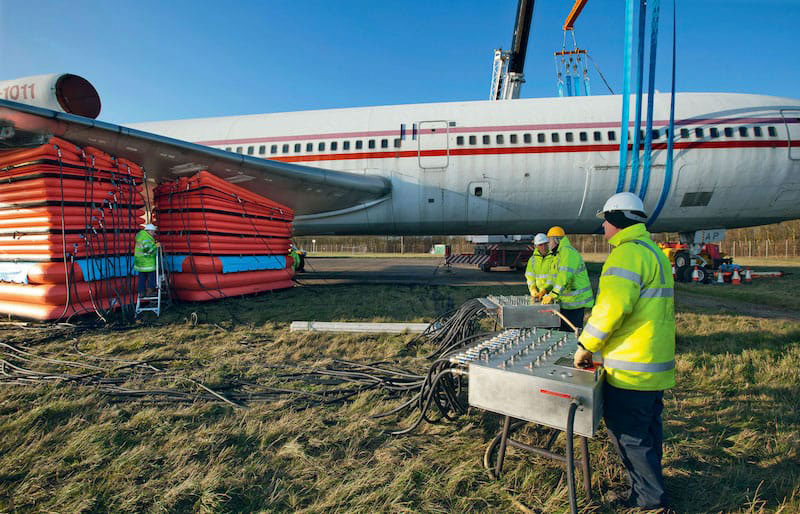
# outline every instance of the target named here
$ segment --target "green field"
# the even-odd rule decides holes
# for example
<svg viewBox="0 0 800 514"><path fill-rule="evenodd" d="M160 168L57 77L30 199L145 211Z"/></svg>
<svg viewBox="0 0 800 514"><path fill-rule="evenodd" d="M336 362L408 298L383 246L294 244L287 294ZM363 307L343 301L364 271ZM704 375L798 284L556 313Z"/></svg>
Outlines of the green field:
<svg viewBox="0 0 800 514"><path fill-rule="evenodd" d="M486 288L379 285L309 287L207 304L180 304L161 316L132 326L88 327L0 324L4 376L14 373L9 364L45 373L29 383L0 381L0 511L100 512L115 511L158 512L324 511L371 512L567 512L566 482L559 464L510 450L502 479L491 480L480 465L485 447L500 427L500 416L474 410L453 422L422 426L418 433L392 437L385 430L408 424L408 418L370 419L403 401L373 390L342 403L321 405L306 395L277 395L265 401L262 392L291 387L319 393L320 387L288 382L279 376L289 369L310 369L340 358L362 362L386 361L409 370L424 371L429 346L408 346L411 335L357 335L289 333L292 320L343 321L426 321L470 298L492 294L523 294L524 286ZM800 266L792 276L741 287L682 284L677 289L677 387L665 395L665 480L677 512L799 512L800 508L800 305L795 292L800 283ZM579 491L579 507L585 512L615 512L608 499L623 491L622 469L603 430L591 443L595 501L589 505ZM68 373L117 380L114 393L57 379ZM241 401L245 409L211 398L198 383L229 397L251 391L254 401ZM151 395L140 398L123 392L165 390L185 393L172 401ZM540 443L544 433L530 426L518 438Z"/></svg>

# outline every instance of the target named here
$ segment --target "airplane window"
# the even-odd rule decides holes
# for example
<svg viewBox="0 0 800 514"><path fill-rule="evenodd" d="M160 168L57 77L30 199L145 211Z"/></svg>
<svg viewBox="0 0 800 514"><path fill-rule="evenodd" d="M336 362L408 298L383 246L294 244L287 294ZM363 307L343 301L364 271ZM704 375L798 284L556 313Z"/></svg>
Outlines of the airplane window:
<svg viewBox="0 0 800 514"><path fill-rule="evenodd" d="M313 143L307 143L306 146L306 152L313 152Z"/></svg>
<svg viewBox="0 0 800 514"><path fill-rule="evenodd" d="M568 132L566 133L565 134L565 140L568 142L573 142L573 134L572 132Z"/></svg>
<svg viewBox="0 0 800 514"><path fill-rule="evenodd" d="M490 144L490 136L488 135L483 135L482 139L482 143L486 145Z"/></svg>
<svg viewBox="0 0 800 514"><path fill-rule="evenodd" d="M382 139L381 142L381 148L388 148L388 139Z"/></svg>
<svg viewBox="0 0 800 514"><path fill-rule="evenodd" d="M603 141L602 140L602 135L600 131L594 131L593 134L593 140L597 142Z"/></svg>
<svg viewBox="0 0 800 514"><path fill-rule="evenodd" d="M270 153L273 154L277 153L277 145L271 145L270 149Z"/></svg>
<svg viewBox="0 0 800 514"><path fill-rule="evenodd" d="M748 136L748 132L747 127L739 127L738 132L739 130L739 135L743 137L747 137Z"/></svg>
<svg viewBox="0 0 800 514"><path fill-rule="evenodd" d="M588 141L588 134L585 132L580 132L579 135L579 139L581 142L585 142Z"/></svg>
<svg viewBox="0 0 800 514"><path fill-rule="evenodd" d="M704 132L703 128L696 128L695 131L695 136L698 138L703 138L704 136Z"/></svg>
<svg viewBox="0 0 800 514"><path fill-rule="evenodd" d="M348 141L343 141L343 147L342 145L343 150L349 150L350 148L350 142Z"/></svg>
<svg viewBox="0 0 800 514"><path fill-rule="evenodd" d="M733 128L731 127L725 127L724 129L724 133L726 137L733 137L734 133Z"/></svg>
<svg viewBox="0 0 800 514"><path fill-rule="evenodd" d="M288 153L289 151L289 146L288 144L284 144L283 146L282 144L282 153Z"/></svg>
<svg viewBox="0 0 800 514"><path fill-rule="evenodd" d="M227 147L226 146L225 151L229 152L233 149L231 147Z"/></svg>
<svg viewBox="0 0 800 514"><path fill-rule="evenodd" d="M608 131L607 134L608 137L608 141L615 141L616 139L616 135L615 131Z"/></svg>
<svg viewBox="0 0 800 514"><path fill-rule="evenodd" d="M552 133L551 136L551 140L554 144L555 143L559 142L559 134L557 133Z"/></svg>
<svg viewBox="0 0 800 514"><path fill-rule="evenodd" d="M236 148L236 153L241 153L239 154L243 153L243 149L241 146Z"/></svg>
<svg viewBox="0 0 800 514"><path fill-rule="evenodd" d="M247 150L247 154L249 155L253 155L255 150L254 146L249 146Z"/></svg>
<svg viewBox="0 0 800 514"><path fill-rule="evenodd" d="M527 133L523 135L523 142L527 144L529 144L533 141L532 140L531 134Z"/></svg>
<svg viewBox="0 0 800 514"><path fill-rule="evenodd" d="M464 143L464 137L462 136L457 136L456 140L456 144L461 147Z"/></svg>
<svg viewBox="0 0 800 514"><path fill-rule="evenodd" d="M259 155L262 155L266 153L266 145L260 145L259 148Z"/></svg>
<svg viewBox="0 0 800 514"><path fill-rule="evenodd" d="M710 137L713 138L718 138L719 136L719 132L718 128L714 127L713 127L711 128L710 129Z"/></svg>
<svg viewBox="0 0 800 514"><path fill-rule="evenodd" d="M681 128L683 129L680 129L680 134L681 138L689 138L690 134L689 129L685 128Z"/></svg>
<svg viewBox="0 0 800 514"><path fill-rule="evenodd" d="M497 135L496 136L496 144L503 144L504 142L504 136L500 134L499 134Z"/></svg>
<svg viewBox="0 0 800 514"><path fill-rule="evenodd" d="M511 134L509 137L509 143L512 144L517 144L518 142L518 136L515 134Z"/></svg>
<svg viewBox="0 0 800 514"><path fill-rule="evenodd" d="M370 149L374 149L376 146L375 140L368 140L368 148Z"/></svg>
<svg viewBox="0 0 800 514"><path fill-rule="evenodd" d="M539 133L537 136L537 141L540 143L545 143L546 139L545 134L543 133Z"/></svg>
<svg viewBox="0 0 800 514"><path fill-rule="evenodd" d="M651 136L653 140L659 139L660 137L660 131L657 129L653 129L651 132Z"/></svg>
<svg viewBox="0 0 800 514"><path fill-rule="evenodd" d="M769 127L768 128L768 135L771 137L777 137L777 133L775 127L771 126Z"/></svg>
<svg viewBox="0 0 800 514"><path fill-rule="evenodd" d="M363 143L361 140L357 140L355 143L355 149L362 149L363 147Z"/></svg>
<svg viewBox="0 0 800 514"><path fill-rule="evenodd" d="M469 144L471 145L475 145L476 143L476 136L472 135L470 136L469 137Z"/></svg>
<svg viewBox="0 0 800 514"><path fill-rule="evenodd" d="M325 149L325 144L324 142L320 142L319 144L318 142L318 151L324 151Z"/></svg>
<svg viewBox="0 0 800 514"><path fill-rule="evenodd" d="M644 141L645 137L645 132L644 130L640 130L640 140L643 141Z"/></svg>
<svg viewBox="0 0 800 514"><path fill-rule="evenodd" d="M474 188L474 195L477 197L481 197L483 192L483 191L482 187L478 186Z"/></svg>
<svg viewBox="0 0 800 514"><path fill-rule="evenodd" d="M395 140L394 138L394 147L396 148L400 148L401 146L401 140L400 138L396 138ZM462 145L463 143L463 136L462 138Z"/></svg>
<svg viewBox="0 0 800 514"><path fill-rule="evenodd" d="M294 152L297 153L301 152L301 149L302 147L300 143L296 143L294 146Z"/></svg>
<svg viewBox="0 0 800 514"><path fill-rule="evenodd" d="M332 151L336 151L338 147L338 142L334 141L335 142L331 142L330 146L330 150Z"/></svg>
<svg viewBox="0 0 800 514"><path fill-rule="evenodd" d="M756 126L754 127L753 128L753 132L755 137L762 137L762 130L760 126Z"/></svg>

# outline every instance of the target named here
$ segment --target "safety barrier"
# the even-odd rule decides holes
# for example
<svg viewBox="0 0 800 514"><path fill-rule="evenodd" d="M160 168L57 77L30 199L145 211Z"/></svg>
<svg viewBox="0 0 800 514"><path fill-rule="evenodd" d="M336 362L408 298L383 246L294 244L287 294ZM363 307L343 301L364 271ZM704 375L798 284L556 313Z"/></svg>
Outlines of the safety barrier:
<svg viewBox="0 0 800 514"><path fill-rule="evenodd" d="M158 238L166 255L165 263L174 297L185 301L205 301L291 287L293 283L292 259L288 258L293 211L287 207L221 179L206 171L202 171L194 176L159 185L155 191L156 215L159 232Z"/></svg>
<svg viewBox="0 0 800 514"><path fill-rule="evenodd" d="M141 193L145 174L138 165L124 159L118 159L92 147L82 147L58 138L53 138L40 147L0 152L0 312L17 316L42 320L67 318L73 315L93 312L104 318L110 309L125 308L135 302L135 279L132 258L135 234L142 226L145 203Z"/></svg>

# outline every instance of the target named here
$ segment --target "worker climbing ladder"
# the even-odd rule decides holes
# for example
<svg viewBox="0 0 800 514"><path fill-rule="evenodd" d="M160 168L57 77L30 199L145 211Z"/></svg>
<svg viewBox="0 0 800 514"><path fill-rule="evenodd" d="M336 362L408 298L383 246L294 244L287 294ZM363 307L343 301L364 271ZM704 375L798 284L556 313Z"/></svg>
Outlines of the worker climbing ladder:
<svg viewBox="0 0 800 514"><path fill-rule="evenodd" d="M156 276L156 296L141 296L141 293L137 293L136 309L135 313L137 317L143 312L149 311L154 312L156 316L160 316L161 305L162 301L162 288L168 292L169 291L166 274L161 271L165 269L163 265L163 253L160 246L157 248L155 274Z"/></svg>

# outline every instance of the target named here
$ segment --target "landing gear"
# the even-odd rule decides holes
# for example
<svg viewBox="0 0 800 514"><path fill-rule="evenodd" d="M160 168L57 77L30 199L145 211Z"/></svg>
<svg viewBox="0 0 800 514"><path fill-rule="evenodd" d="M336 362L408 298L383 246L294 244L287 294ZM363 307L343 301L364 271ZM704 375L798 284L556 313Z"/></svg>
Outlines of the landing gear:
<svg viewBox="0 0 800 514"><path fill-rule="evenodd" d="M487 263L485 263L480 265L480 270L484 272L490 272L492 268L492 266Z"/></svg>

